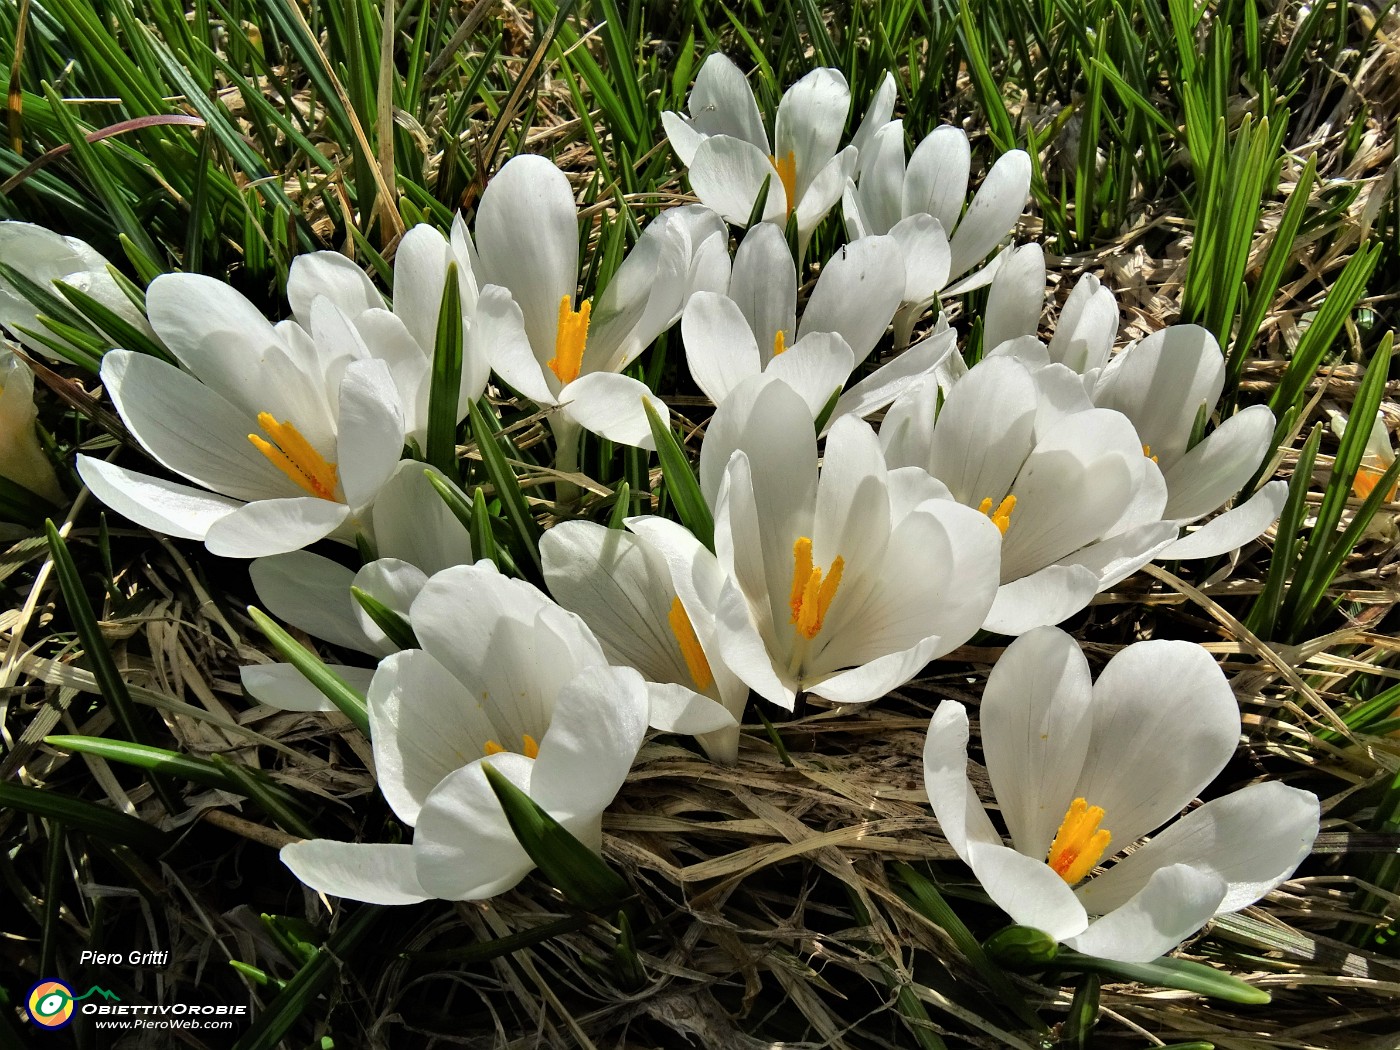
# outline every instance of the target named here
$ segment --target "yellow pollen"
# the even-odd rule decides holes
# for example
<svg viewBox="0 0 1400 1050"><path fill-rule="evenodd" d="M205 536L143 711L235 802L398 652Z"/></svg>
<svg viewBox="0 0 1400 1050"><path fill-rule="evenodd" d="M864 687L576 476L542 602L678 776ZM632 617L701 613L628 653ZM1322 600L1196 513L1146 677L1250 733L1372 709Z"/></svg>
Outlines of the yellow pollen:
<svg viewBox="0 0 1400 1050"><path fill-rule="evenodd" d="M578 377L587 340L591 311L591 300L584 300L577 311L572 309L570 296L566 295L560 299L555 347L555 356L547 362L547 366L562 383L568 384Z"/></svg>
<svg viewBox="0 0 1400 1050"><path fill-rule="evenodd" d="M1153 462L1158 463L1159 461L1157 456L1152 454L1150 445L1144 444L1142 447L1143 454Z"/></svg>
<svg viewBox="0 0 1400 1050"><path fill-rule="evenodd" d="M776 357L784 353L788 348L785 341L785 335L783 330L779 329L775 334L773 345L772 357Z"/></svg>
<svg viewBox="0 0 1400 1050"><path fill-rule="evenodd" d="M1384 469L1378 470L1363 466L1358 471L1353 480L1353 491L1356 498L1364 500L1371 494L1380 482L1384 473ZM1397 489L1400 485L1392 484L1385 496L1386 502L1395 502L1397 495Z"/></svg>
<svg viewBox="0 0 1400 1050"><path fill-rule="evenodd" d="M271 442L255 434L249 434L248 439L270 462L310 495L331 501L336 501L337 465L326 460L289 421L279 423L270 413L262 412L257 416L259 425L272 440Z"/></svg>
<svg viewBox="0 0 1400 1050"><path fill-rule="evenodd" d="M794 572L790 598L791 622L801 636L811 640L821 630L825 617L840 583L844 567L844 559L838 555L832 562L825 578L821 569L813 565L811 538L801 537L793 544Z"/></svg>
<svg viewBox="0 0 1400 1050"><path fill-rule="evenodd" d="M668 623L677 642L688 671L696 690L702 692L708 690L713 683L713 674L695 631L679 597L673 599L668 615Z"/></svg>
<svg viewBox="0 0 1400 1050"><path fill-rule="evenodd" d="M770 156L770 160L776 170L785 193L785 217L791 214L797 203L795 199L797 190L797 168L795 152L790 150L784 157Z"/></svg>
<svg viewBox="0 0 1400 1050"><path fill-rule="evenodd" d="M1018 499L1013 495L1008 495L993 510L993 500L989 497L983 499L978 508L979 512L988 515L1004 536L1007 531L1010 523L1011 515Z"/></svg>
<svg viewBox="0 0 1400 1050"><path fill-rule="evenodd" d="M1069 885L1073 886L1083 879L1103 856L1111 840L1110 831L1098 828L1105 812L1101 807L1088 805L1083 797L1073 800L1051 846L1047 858L1047 863Z"/></svg>
<svg viewBox="0 0 1400 1050"><path fill-rule="evenodd" d="M539 746L536 740L529 734L522 734L522 753L528 758L533 759L538 756ZM487 757L505 752L509 750L493 740L487 740L482 750Z"/></svg>

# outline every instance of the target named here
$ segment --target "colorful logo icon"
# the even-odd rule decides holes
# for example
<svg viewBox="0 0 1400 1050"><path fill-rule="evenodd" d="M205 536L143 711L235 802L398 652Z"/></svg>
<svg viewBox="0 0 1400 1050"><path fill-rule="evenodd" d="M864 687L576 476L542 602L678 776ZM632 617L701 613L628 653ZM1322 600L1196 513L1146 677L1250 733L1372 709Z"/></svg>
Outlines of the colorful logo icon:
<svg viewBox="0 0 1400 1050"><path fill-rule="evenodd" d="M27 1002L29 1016L34 1023L47 1028L61 1028L70 1023L74 1012L74 997L71 990L62 981L46 980L35 985L28 995Z"/></svg>

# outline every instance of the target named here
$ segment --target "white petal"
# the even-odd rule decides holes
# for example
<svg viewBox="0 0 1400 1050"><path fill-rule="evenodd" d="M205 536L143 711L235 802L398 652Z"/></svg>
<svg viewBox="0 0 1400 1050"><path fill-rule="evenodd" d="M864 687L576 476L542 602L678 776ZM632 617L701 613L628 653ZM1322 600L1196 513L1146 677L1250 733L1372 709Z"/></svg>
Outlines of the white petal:
<svg viewBox="0 0 1400 1050"><path fill-rule="evenodd" d="M541 361L553 358L553 343L548 344L548 348L537 353L526 333L520 308L507 290L495 285L488 285L482 291L475 325L469 334L472 348L483 347L491 368L511 387L524 396L543 406L556 404Z"/></svg>
<svg viewBox="0 0 1400 1050"><path fill-rule="evenodd" d="M175 538L204 540L211 526L221 519L242 507L242 503L198 489L142 474L79 454L76 461L78 472L84 483L103 504L141 526Z"/></svg>
<svg viewBox="0 0 1400 1050"><path fill-rule="evenodd" d="M726 296L707 292L697 292L689 301L682 316L681 327L687 362L692 378L709 399L716 405L723 401L743 379L762 372L759 348L739 305ZM769 224L761 224L757 229L777 229Z"/></svg>
<svg viewBox="0 0 1400 1050"><path fill-rule="evenodd" d="M443 477L435 467L412 461L402 461L381 489L372 511L373 530L380 557L404 560L430 575L452 566L471 564L473 559L469 533L438 494L428 479L429 475Z"/></svg>
<svg viewBox="0 0 1400 1050"><path fill-rule="evenodd" d="M1183 522L1192 520L1219 508L1245 485L1272 450L1275 418L1267 406L1254 405L1232 416L1168 467L1164 473L1170 496L1163 516Z"/></svg>
<svg viewBox="0 0 1400 1050"><path fill-rule="evenodd" d="M1069 946L1085 954L1126 962L1149 962L1170 951L1207 922L1217 912L1226 890L1225 881L1216 875L1179 864L1159 869L1136 895L1123 905L1092 923L1084 933L1064 939Z"/></svg>
<svg viewBox="0 0 1400 1050"><path fill-rule="evenodd" d="M843 415L850 414L865 417L890 403L925 377L930 377L955 347L955 333L950 330L923 340L912 346L853 385L840 397L832 414L833 421Z"/></svg>
<svg viewBox="0 0 1400 1050"><path fill-rule="evenodd" d="M405 435L404 418L388 368L382 361L354 362L349 366L341 383L339 398L338 460L341 484L348 506L362 508L370 504L391 475L399 461Z"/></svg>
<svg viewBox="0 0 1400 1050"><path fill-rule="evenodd" d="M926 213L939 221L945 231L954 229L962 212L968 186L971 158L967 137L959 128L943 124L921 140L910 158L903 188L902 215Z"/></svg>
<svg viewBox="0 0 1400 1050"><path fill-rule="evenodd" d="M1005 237L1012 231L1029 198L1031 167L1028 155L1022 150L1013 150L1004 154L994 163L953 234L950 243L952 258L950 274L956 276L966 272L983 259Z"/></svg>
<svg viewBox="0 0 1400 1050"><path fill-rule="evenodd" d="M786 344L790 345L796 338L797 273L791 252L781 229L773 223L762 223L747 231L736 249L728 293L743 314L753 338L762 344L760 348L764 361L771 355L777 333L782 330Z"/></svg>
<svg viewBox="0 0 1400 1050"><path fill-rule="evenodd" d="M700 735L732 729L737 733L739 722L720 703L683 685L654 683L647 686L647 692L650 702L648 721L650 726L663 732L685 735Z"/></svg>
<svg viewBox="0 0 1400 1050"><path fill-rule="evenodd" d="M1041 310L1045 299L1046 273L1043 250L1038 243L1032 242L1015 248L1001 266L991 284L984 319L983 345L987 348L995 348L1008 340L1023 336L1036 336L1038 329Z"/></svg>
<svg viewBox="0 0 1400 1050"><path fill-rule="evenodd" d="M805 401L815 420L830 400L844 385L854 367L854 358L850 348L839 334L818 332L807 335L769 363L765 373L781 380L794 389Z"/></svg>
<svg viewBox="0 0 1400 1050"><path fill-rule="evenodd" d="M942 225L928 215L922 213L899 220L889 232L900 245L905 267L905 286L902 300L907 303L917 303L933 298L947 281L951 259L948 240Z"/></svg>
<svg viewBox="0 0 1400 1050"><path fill-rule="evenodd" d="M1215 518L1200 528L1166 547L1159 555L1162 559L1191 559L1217 556L1236 549L1258 538L1278 519L1288 498L1287 482L1274 481L1266 484L1245 503Z"/></svg>
<svg viewBox="0 0 1400 1050"><path fill-rule="evenodd" d="M366 310L384 308L383 299L363 270L350 259L338 252L322 251L299 255L292 262L287 281L287 296L294 315L303 327L309 327L313 301L318 297L325 297L352 319Z"/></svg>
<svg viewBox="0 0 1400 1050"><path fill-rule="evenodd" d="M1056 563L1000 585L983 627L987 631L1014 637L1036 628L1057 624L1088 606L1099 589L1098 575L1083 566Z"/></svg>
<svg viewBox="0 0 1400 1050"><path fill-rule="evenodd" d="M258 501L246 504L212 524L204 539L210 552L223 557L254 558L298 550L335 532L349 517L349 509L343 504L308 496Z"/></svg>
<svg viewBox="0 0 1400 1050"><path fill-rule="evenodd" d="M425 585L428 577L421 569L402 560L390 558L380 558L364 564L355 574L352 586L362 591L405 619L409 617L412 603ZM368 637L375 640L381 653L392 653L399 648L356 600L352 610L360 627Z"/></svg>
<svg viewBox="0 0 1400 1050"><path fill-rule="evenodd" d="M1051 360L1065 365L1080 374L1101 368L1106 364L1117 333L1119 320L1117 301L1113 293L1091 274L1086 274L1079 279L1061 311L1048 347Z"/></svg>
<svg viewBox="0 0 1400 1050"><path fill-rule="evenodd" d="M378 645L367 636L355 614L356 603L350 591L355 575L353 570L327 558L304 551L297 551L254 559L249 566L252 583L262 605L277 618L331 644L378 656L391 651L393 647Z"/></svg>
<svg viewBox="0 0 1400 1050"><path fill-rule="evenodd" d="M858 363L867 357L884 334L902 298L904 283L904 266L898 243L891 237L869 237L846 245L823 268L804 311L798 330L799 339L812 332L834 332L842 336L853 352Z"/></svg>
<svg viewBox="0 0 1400 1050"><path fill-rule="evenodd" d="M596 372L581 376L560 390L559 399L566 416L585 429L617 443L647 449L654 449L654 443L643 403L650 403L660 417L663 426L669 425L669 409L644 383L629 376L607 372Z"/></svg>
<svg viewBox="0 0 1400 1050"><path fill-rule="evenodd" d="M393 309L419 346L430 356L435 346L437 325L449 262L455 261L447 237L428 224L418 224L404 234L394 254L394 288ZM475 304L475 276L468 272L459 274L459 284L465 284L471 293L470 306ZM464 319L469 322L472 312L464 302Z"/></svg>
<svg viewBox="0 0 1400 1050"><path fill-rule="evenodd" d="M700 456L699 481L707 502L714 508L721 480L735 450L741 449L759 456L758 470L764 475L759 483L764 492L773 494L776 505L792 508L811 505L815 497L817 466L816 441L810 423L812 418L799 394L774 377L760 376L745 381L718 407L707 429ZM769 464L776 464L770 473Z"/></svg>
<svg viewBox="0 0 1400 1050"><path fill-rule="evenodd" d="M804 254L812 232L841 197L845 187L854 173L857 157L855 149L848 146L830 160L818 171L804 192L800 196L793 211L796 215L799 235L799 255Z"/></svg>
<svg viewBox="0 0 1400 1050"><path fill-rule="evenodd" d="M752 89L736 65L720 52L714 52L702 64L688 100L692 129L703 135L726 135L742 139L767 153L768 139ZM682 163L689 165L692 159L682 156Z"/></svg>
<svg viewBox="0 0 1400 1050"><path fill-rule="evenodd" d="M381 905L398 905L416 903L429 899L415 876L411 847L406 845L348 843L322 839L314 839L289 844L281 849L279 857L298 879L314 890L332 896Z"/></svg>
<svg viewBox="0 0 1400 1050"><path fill-rule="evenodd" d="M860 214L869 227L870 234L888 234L904 216L901 198L905 177L905 157L902 121L891 121L874 133L867 147L857 147L859 154L859 183L857 193Z"/></svg>
<svg viewBox="0 0 1400 1050"><path fill-rule="evenodd" d="M973 507L990 497L995 507L1011 487L1032 449L1037 396L1035 384L1025 366L1014 360L995 358L977 363L949 392L937 419L923 463L916 460L908 465L922 465L947 485L957 500ZM920 392L921 411L932 417L937 389L931 385Z"/></svg>
<svg viewBox="0 0 1400 1050"><path fill-rule="evenodd" d="M1254 784L1206 803L1177 821L1078 891L1081 902L1092 912L1105 913L1125 903L1163 866L1180 863L1218 876L1227 882L1227 892L1216 913L1233 912L1253 904L1291 875L1310 851L1319 828L1319 806L1316 795L1273 781Z"/></svg>
<svg viewBox="0 0 1400 1050"><path fill-rule="evenodd" d="M257 702L286 711L303 712L331 712L339 709L292 664L276 663L272 664L244 665L240 669L240 680L245 691ZM369 688L374 669L328 663L328 668L362 694Z"/></svg>
<svg viewBox="0 0 1400 1050"><path fill-rule="evenodd" d="M773 154L781 159L792 153L796 163L796 184L799 199L818 173L836 153L850 106L850 92L842 73L832 68L818 68L803 76L784 93L777 111Z"/></svg>
<svg viewBox="0 0 1400 1050"><path fill-rule="evenodd" d="M890 121L896 99L897 88L893 75L887 72L871 100L851 143L859 153L864 154L873 135ZM864 156L860 167L864 168Z"/></svg>
<svg viewBox="0 0 1400 1050"><path fill-rule="evenodd" d="M688 175L692 189L704 204L719 214L727 221L741 227L746 225L763 183L770 181L763 217L765 221L779 221L786 212L783 185L771 161L757 146L740 139L721 135L708 138L700 144L689 167Z"/></svg>
<svg viewBox="0 0 1400 1050"><path fill-rule="evenodd" d="M1149 521L1096 543L1091 544L1063 558L1058 565L1089 569L1097 580L1097 590L1103 591L1124 579L1161 554L1164 548L1173 541L1175 527L1173 522Z"/></svg>

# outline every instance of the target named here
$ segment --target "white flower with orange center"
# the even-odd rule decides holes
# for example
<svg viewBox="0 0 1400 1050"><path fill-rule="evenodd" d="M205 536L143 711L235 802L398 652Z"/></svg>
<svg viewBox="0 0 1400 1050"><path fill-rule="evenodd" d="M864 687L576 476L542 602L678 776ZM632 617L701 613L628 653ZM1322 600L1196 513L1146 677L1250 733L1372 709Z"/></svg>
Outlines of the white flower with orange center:
<svg viewBox="0 0 1400 1050"><path fill-rule="evenodd" d="M283 847L280 858L306 885L326 894L379 904L406 904L430 898L476 901L512 888L534 865L517 841L482 769L486 762L519 787L576 837L597 851L601 844L601 815L621 787L645 735L649 709L647 687L636 670L608 665L595 638L577 617L558 607L531 585L499 575L489 562L446 570L426 581L409 614L422 648L391 654L380 666L366 695L378 787L399 819L415 829L412 845L306 841Z"/></svg>
<svg viewBox="0 0 1400 1050"><path fill-rule="evenodd" d="M1232 691L1214 659L1201 647L1184 641L1145 641L1121 649L1092 683L1088 664L1073 637L1047 626L1013 641L990 673L978 715L986 772L1011 845L1004 844L969 775L969 719L963 704L945 700L933 715L924 749L925 787L944 836L995 903L1019 924L1034 927L1086 954L1127 962L1147 962L1169 951L1218 915L1246 908L1289 877L1309 852L1318 831L1319 803L1313 794L1274 782L1260 782L1216 798L1170 823L1224 768L1239 741L1240 716Z"/></svg>
<svg viewBox="0 0 1400 1050"><path fill-rule="evenodd" d="M596 301L579 299L579 235L577 207L566 176L544 157L521 155L507 162L488 184L478 209L474 227L479 279L507 288L520 308L528 342L503 342L491 348L491 365L502 380L542 408L557 409L550 419L560 443L560 469L572 469L569 443L577 441L579 427L622 444L651 448L652 439L642 402L649 401L667 418L666 406L639 380L620 374L664 331L677 321L688 297L698 288L722 288L728 273L727 232L714 214L695 205L667 210L649 224Z"/></svg>
<svg viewBox="0 0 1400 1050"><path fill-rule="evenodd" d="M737 226L746 225L766 181L768 188L762 220L784 226L795 214L800 246L804 250L813 230L840 198L847 179L855 172L858 152L854 144L838 150L851 101L847 81L837 69L818 68L800 79L785 92L778 106L774 135L771 143L751 87L736 65L720 53L713 53L704 61L688 99L688 115L663 111L662 118L668 140L687 171L691 187L703 203ZM872 110L893 102L892 93L885 91Z"/></svg>
<svg viewBox="0 0 1400 1050"><path fill-rule="evenodd" d="M714 601L718 650L731 670L759 695L790 709L802 690L842 703L871 702L915 676L927 663L971 638L985 617L996 590L1001 535L986 516L942 497L947 492L922 471L889 471L873 430L856 416L844 416L831 427L821 468L809 408L789 386L768 375L744 381L717 410L701 450L701 487L715 511L715 553L721 575ZM679 557L664 550L676 579Z"/></svg>
<svg viewBox="0 0 1400 1050"><path fill-rule="evenodd" d="M1383 414L1378 410L1367 438L1362 460L1352 483L1352 491L1356 498L1363 500L1370 496L1395 460L1396 456ZM1338 440L1344 436L1349 422L1346 414L1334 408L1328 408L1329 425ZM1385 502L1395 502L1397 494L1397 486L1393 483L1385 494Z"/></svg>

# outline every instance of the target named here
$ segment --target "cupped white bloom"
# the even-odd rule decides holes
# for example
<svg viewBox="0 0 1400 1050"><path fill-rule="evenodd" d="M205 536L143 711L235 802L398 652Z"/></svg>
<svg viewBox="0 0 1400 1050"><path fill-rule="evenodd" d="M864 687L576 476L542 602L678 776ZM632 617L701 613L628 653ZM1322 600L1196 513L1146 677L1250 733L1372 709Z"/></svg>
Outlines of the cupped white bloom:
<svg viewBox="0 0 1400 1050"><path fill-rule="evenodd" d="M314 840L283 847L281 858L306 885L328 894L380 904L410 903L434 897L455 900L483 899L513 887L534 865L515 838L482 768L489 763L595 851L601 844L601 814L620 789L647 729L648 699L645 685L636 670L607 665L587 628L527 584L505 578L485 562L447 570L431 579L413 604L412 618L423 648L393 654L377 670L367 696L377 779L384 796L400 819L416 829L412 845L357 844Z"/></svg>
<svg viewBox="0 0 1400 1050"><path fill-rule="evenodd" d="M51 463L45 455L36 433L37 411L34 399L34 376L25 363L7 349L0 347L0 476L14 482L51 503L62 503L63 495Z"/></svg>
<svg viewBox="0 0 1400 1050"><path fill-rule="evenodd" d="M891 235L899 245L905 266L904 303L925 303L983 260L1013 229L1029 198L1031 168L1028 154L1018 149L999 156L964 212L972 155L964 132L954 126L940 126L922 140L906 164L903 122L895 119L871 133L861 152L859 180L845 184L842 207L849 236L854 240L874 235ZM995 271L990 267L948 289L955 293L985 285Z"/></svg>
<svg viewBox="0 0 1400 1050"><path fill-rule="evenodd" d="M35 285L63 299L53 282L60 281L94 299L136 328L155 338L148 322L110 273L108 260L80 239L61 235L38 225L17 221L0 221L0 258ZM50 344L72 349L70 342L44 325L35 306L18 290L0 277L0 325L10 330L26 349L49 358L59 357Z"/></svg>
<svg viewBox="0 0 1400 1050"><path fill-rule="evenodd" d="M803 251L815 227L836 203L847 180L855 173L857 150L853 144L837 152L850 105L850 91L838 69L816 68L789 88L779 103L772 145L750 86L738 68L722 54L712 53L702 65L688 101L689 116L669 111L661 114L667 137L688 173L692 189L705 205L735 225L746 226L765 183L769 186L762 219L783 226L795 214L800 246ZM876 99L876 121L887 97L892 111L892 87Z"/></svg>
<svg viewBox="0 0 1400 1050"><path fill-rule="evenodd" d="M640 381L620 374L655 338L678 320L691 293L699 289L722 290L728 276L727 233L720 219L706 209L692 206L670 209L649 223L596 302L587 299L575 306L579 277L577 209L566 176L548 159L524 154L509 161L492 179L482 196L475 227L480 279L508 289L521 310L527 340L493 344L490 351L493 370L511 387L543 408L558 408L563 420L616 442L646 448L654 447L642 402L649 401L664 419L669 415L665 405Z"/></svg>
<svg viewBox="0 0 1400 1050"><path fill-rule="evenodd" d="M635 668L651 683L652 725L669 732L696 735L712 759L731 764L736 760L739 728L748 690L722 662L714 636L712 609L703 610L698 628L686 608L665 556L649 542L645 523L638 536L585 521L565 521L546 531L539 545L545 579L556 602L582 618L594 632L610 662ZM675 525L668 535L670 548L691 559L710 553L685 528Z"/></svg>
<svg viewBox="0 0 1400 1050"><path fill-rule="evenodd" d="M1222 770L1236 748L1240 727L1237 704L1222 672L1204 648L1183 641L1145 641L1128 646L1112 658L1094 682L1078 644L1062 631L1047 626L1014 641L996 664L985 688L979 716L987 774L1011 844L1007 845L979 800L969 773L967 712L959 702L942 702L931 721L924 752L926 793L945 836L991 897L1015 922L1034 927L1086 954L1128 962L1144 962L1162 956L1218 915L1247 907L1289 877L1310 851L1319 825L1319 802L1313 794L1277 783L1259 783L1211 801L1178 820L1127 856L1121 853L1180 813ZM1094 876L1097 866L1119 857L1106 871Z"/></svg>
<svg viewBox="0 0 1400 1050"><path fill-rule="evenodd" d="M220 281L198 275L166 274L153 281L146 296L151 323L183 368L126 350L105 354L100 375L129 432L156 461L194 484L171 483L84 456L78 457L78 472L99 499L137 523L177 537L203 540L212 553L232 557L255 557L297 550L329 535L345 541L370 528L369 509L398 464L407 429L390 359L358 337L349 318L330 296L312 297L310 332L293 320L272 325L241 295ZM293 264L294 275L306 257Z"/></svg>
<svg viewBox="0 0 1400 1050"><path fill-rule="evenodd" d="M722 576L716 607L720 651L735 674L762 696L789 709L803 690L843 704L871 702L915 676L927 663L971 638L985 617L997 587L1000 534L986 517L953 501L922 472L891 472L884 462L874 432L861 420L847 415L833 424L821 469L807 405L786 384L764 375L744 382L717 411L701 451L701 485L715 509L715 549Z"/></svg>
<svg viewBox="0 0 1400 1050"><path fill-rule="evenodd" d="M1010 635L1060 621L1087 606L1094 596L1137 570L1177 536L1176 525L1161 520L1166 498L1165 483L1156 465L1146 457L1132 424L1120 413L1091 406L1074 376L1061 366L1043 364L1035 368L1016 356L985 358L954 383L939 408L940 389L930 381L897 398L881 425L880 440L890 467L920 467L946 485L951 498L988 516L1003 533L999 591L983 626Z"/></svg>

